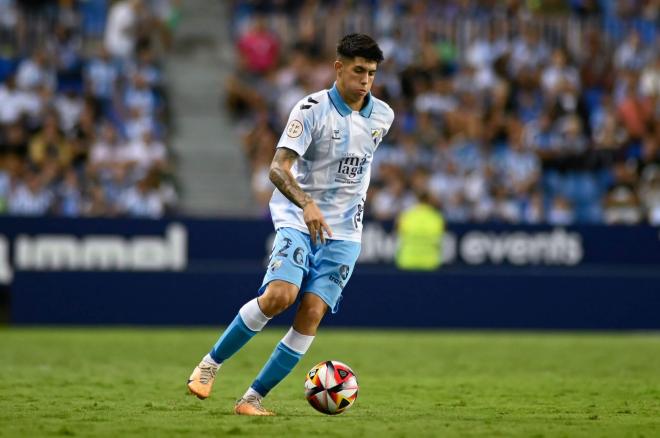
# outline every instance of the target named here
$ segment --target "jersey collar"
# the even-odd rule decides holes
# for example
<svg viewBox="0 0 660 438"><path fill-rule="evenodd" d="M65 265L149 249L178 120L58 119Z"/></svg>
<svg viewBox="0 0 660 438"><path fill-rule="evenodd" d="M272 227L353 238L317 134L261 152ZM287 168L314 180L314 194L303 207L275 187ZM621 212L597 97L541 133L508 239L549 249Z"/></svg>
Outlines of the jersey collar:
<svg viewBox="0 0 660 438"><path fill-rule="evenodd" d="M335 82L331 88L328 93L330 99L337 111L344 117L349 115L352 113L352 109L348 106L339 93ZM362 117L368 118L370 117L373 109L374 104L373 99L370 92L365 96L366 103L359 112Z"/></svg>

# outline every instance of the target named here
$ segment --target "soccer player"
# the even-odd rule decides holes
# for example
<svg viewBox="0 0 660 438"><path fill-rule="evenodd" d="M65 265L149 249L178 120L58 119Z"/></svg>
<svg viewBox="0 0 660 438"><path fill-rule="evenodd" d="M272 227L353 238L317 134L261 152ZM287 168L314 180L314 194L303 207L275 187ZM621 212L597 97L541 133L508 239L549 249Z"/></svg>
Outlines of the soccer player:
<svg viewBox="0 0 660 438"><path fill-rule="evenodd" d="M305 97L295 105L277 147L270 169L270 178L276 188L269 205L277 235L258 297L246 303L210 351L194 370L188 381L188 390L202 400L209 396L217 372L221 365L241 348L273 318L291 306L301 294L300 303L292 326L274 350L271 356L245 394L237 402L233 411L240 415L267 416L275 414L262 406L262 400L295 366L311 345L319 325L328 308L337 313L342 291L350 278L360 251L363 212L370 175L370 166L377 147L391 126L394 116L392 108L369 93L379 64L383 59L382 51L372 38L363 34L349 34L339 41L335 63L336 81L331 89L317 92Z"/></svg>

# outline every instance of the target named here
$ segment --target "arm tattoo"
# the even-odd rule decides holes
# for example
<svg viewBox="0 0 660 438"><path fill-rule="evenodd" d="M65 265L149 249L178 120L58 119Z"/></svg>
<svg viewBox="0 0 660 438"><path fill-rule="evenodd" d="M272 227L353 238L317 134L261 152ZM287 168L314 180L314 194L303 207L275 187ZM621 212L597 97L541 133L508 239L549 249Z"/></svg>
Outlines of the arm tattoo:
<svg viewBox="0 0 660 438"><path fill-rule="evenodd" d="M285 148L278 148L272 162L269 173L269 177L271 181L280 191L283 195L293 203L302 209L313 200L311 196L303 191L298 184L291 173L290 168L298 157L298 154L293 150Z"/></svg>

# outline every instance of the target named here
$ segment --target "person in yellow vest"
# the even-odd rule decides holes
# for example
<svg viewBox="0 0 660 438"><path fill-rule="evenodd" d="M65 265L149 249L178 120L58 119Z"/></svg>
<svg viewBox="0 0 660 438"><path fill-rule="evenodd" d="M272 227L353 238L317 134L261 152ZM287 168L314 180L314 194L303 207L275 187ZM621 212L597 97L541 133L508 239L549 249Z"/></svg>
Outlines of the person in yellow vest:
<svg viewBox="0 0 660 438"><path fill-rule="evenodd" d="M419 192L417 196L418 200L416 204L400 213L397 219L398 247L395 260L397 267L406 270L435 270L442 264L442 247L441 243L445 228L443 216L429 201L429 195L425 192Z"/></svg>

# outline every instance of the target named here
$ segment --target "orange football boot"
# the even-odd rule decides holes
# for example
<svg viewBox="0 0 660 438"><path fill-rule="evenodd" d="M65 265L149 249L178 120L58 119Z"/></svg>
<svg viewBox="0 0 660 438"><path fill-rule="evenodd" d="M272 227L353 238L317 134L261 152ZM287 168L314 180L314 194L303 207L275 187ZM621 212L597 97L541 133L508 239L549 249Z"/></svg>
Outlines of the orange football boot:
<svg viewBox="0 0 660 438"><path fill-rule="evenodd" d="M219 365L218 366L202 361L193 371L188 380L188 384L187 384L189 391L200 399L204 399L209 398Z"/></svg>
<svg viewBox="0 0 660 438"><path fill-rule="evenodd" d="M273 416L277 414L264 408L261 404L261 399L253 396L249 396L239 399L236 403L234 410L235 414L239 415L254 416Z"/></svg>

